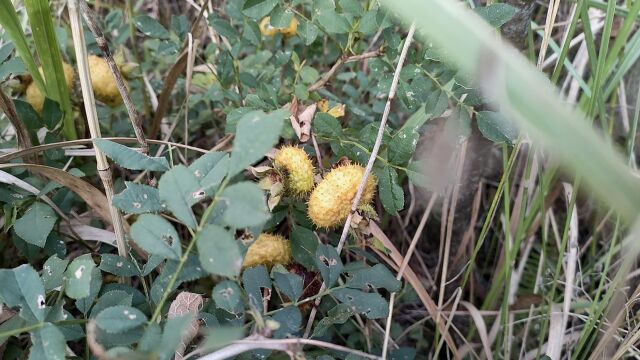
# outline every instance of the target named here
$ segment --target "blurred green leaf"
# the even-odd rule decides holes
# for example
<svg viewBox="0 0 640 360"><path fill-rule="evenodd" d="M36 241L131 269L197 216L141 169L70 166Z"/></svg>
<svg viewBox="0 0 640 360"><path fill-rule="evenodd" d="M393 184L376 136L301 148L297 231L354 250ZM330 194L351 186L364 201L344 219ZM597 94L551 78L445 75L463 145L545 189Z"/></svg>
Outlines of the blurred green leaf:
<svg viewBox="0 0 640 360"><path fill-rule="evenodd" d="M302 294L303 290L303 278L295 274L287 272L288 273L275 272L274 270L273 275L276 286L293 302L297 301Z"/></svg>
<svg viewBox="0 0 640 360"><path fill-rule="evenodd" d="M230 313L235 313L241 301L242 290L240 288L235 282L226 280L219 283L215 286L212 292L212 298L215 302L216 307L224 310Z"/></svg>
<svg viewBox="0 0 640 360"><path fill-rule="evenodd" d="M66 271L66 282L65 291L68 296L73 299L80 299L88 297L90 294L90 289L92 274L95 267L95 264L90 254L86 254L74 259L68 267Z"/></svg>
<svg viewBox="0 0 640 360"><path fill-rule="evenodd" d="M377 319L386 318L389 310L387 301L380 295L376 293L369 293L358 290L350 289L338 289L332 293L339 301L352 307L356 312L364 315L369 319Z"/></svg>
<svg viewBox="0 0 640 360"><path fill-rule="evenodd" d="M130 260L114 254L102 254L100 263L99 268L103 271L119 276L129 277L139 275L139 272L134 263Z"/></svg>
<svg viewBox="0 0 640 360"><path fill-rule="evenodd" d="M242 264L242 256L237 242L231 234L223 228L214 224L209 224L197 234L197 245L199 258L203 268L208 272L212 274L229 277L233 277L239 274Z"/></svg>
<svg viewBox="0 0 640 360"><path fill-rule="evenodd" d="M130 330L142 325L147 321L147 316L139 310L133 307L127 306L113 306L101 311L96 317L96 325L101 329L109 333L118 334Z"/></svg>
<svg viewBox="0 0 640 360"><path fill-rule="evenodd" d="M131 227L131 238L144 250L150 254L162 257L163 258L177 260L182 256L182 250L179 236L172 224L160 216L148 214L142 214Z"/></svg>
<svg viewBox="0 0 640 360"><path fill-rule="evenodd" d="M278 0L246 0L242 8L242 12L246 15L255 19L260 19L265 16L269 14L278 3Z"/></svg>
<svg viewBox="0 0 640 360"><path fill-rule="evenodd" d="M398 211L402 210L404 206L404 191L398 182L396 169L387 166L377 172L378 178L378 192L383 206L388 213L394 215L398 213Z"/></svg>
<svg viewBox="0 0 640 360"><path fill-rule="evenodd" d="M43 285L46 290L50 290L55 288L61 286L64 280L64 275L66 268L69 263L69 260L61 259L55 255L48 258L43 265L42 276Z"/></svg>
<svg viewBox="0 0 640 360"><path fill-rule="evenodd" d="M237 228L243 228L256 226L264 224L270 218L270 213L267 206L264 193L256 183L245 181L230 186L224 190L220 196L220 201L226 203L226 209L223 216L224 222L228 225Z"/></svg>
<svg viewBox="0 0 640 360"><path fill-rule="evenodd" d="M491 25L491 26L495 27L499 27L503 25L507 22L517 13L517 9L511 5L504 3L497 3L486 6L481 7L477 7L473 10Z"/></svg>
<svg viewBox="0 0 640 360"><path fill-rule="evenodd" d="M125 181L126 189L120 193L115 195L112 200L112 204L124 212L129 214L158 213L164 211L165 207L160 200L159 190L148 185L133 183L135 182Z"/></svg>
<svg viewBox="0 0 640 360"><path fill-rule="evenodd" d="M302 265L309 270L316 270L315 256L318 245L318 240L315 234L312 230L299 226L295 226L292 231L290 237L292 253L294 260Z"/></svg>
<svg viewBox="0 0 640 360"><path fill-rule="evenodd" d="M365 268L352 271L349 272L350 277L346 280L346 286L362 290L384 288L391 292L396 292L400 290L401 284L390 271L387 267L381 264L377 264L372 267Z"/></svg>
<svg viewBox="0 0 640 360"><path fill-rule="evenodd" d="M125 146L105 139L98 138L93 140L96 146L106 154L110 158L120 166L132 170L164 171L169 170L169 164L166 158L162 157L149 157L135 150Z"/></svg>
<svg viewBox="0 0 640 360"><path fill-rule="evenodd" d="M478 127L482 134L488 139L499 144L505 142L511 145L514 144L518 136L518 129L500 113L489 111L481 111L476 114L476 117Z"/></svg>
<svg viewBox="0 0 640 360"><path fill-rule="evenodd" d="M57 221L58 217L50 206L40 202L36 202L28 208L21 218L17 219L14 225L15 233L27 242L40 247L44 247L48 236Z"/></svg>
<svg viewBox="0 0 640 360"><path fill-rule="evenodd" d="M61 331L55 326L49 323L45 323L43 326L31 333L31 341L32 345L29 354L29 360L59 360L65 358L66 350L66 343L65 338Z"/></svg>
<svg viewBox="0 0 640 360"><path fill-rule="evenodd" d="M160 198L166 205L169 210L182 222L189 227L193 229L197 227L196 219L191 207L196 203L204 198L206 194L202 189L196 177L183 165L177 165L167 172L160 178L158 186Z"/></svg>
<svg viewBox="0 0 640 360"><path fill-rule="evenodd" d="M258 311L262 312L263 307L262 303L263 299L262 289L266 289L270 292L272 288L271 281L265 265L259 265L259 266L248 268L243 271L242 278L243 285L249 299L250 305Z"/></svg>
<svg viewBox="0 0 640 360"><path fill-rule="evenodd" d="M163 39L169 39L169 34L168 30L157 21L151 17L146 15L135 16L134 21L135 25L138 30L147 36L154 38Z"/></svg>

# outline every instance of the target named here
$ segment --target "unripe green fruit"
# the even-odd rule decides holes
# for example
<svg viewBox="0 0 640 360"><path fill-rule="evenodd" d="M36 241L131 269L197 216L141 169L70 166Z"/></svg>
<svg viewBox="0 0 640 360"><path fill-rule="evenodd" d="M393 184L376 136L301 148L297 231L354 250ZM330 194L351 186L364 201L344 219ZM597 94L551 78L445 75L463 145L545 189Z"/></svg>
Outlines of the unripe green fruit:
<svg viewBox="0 0 640 360"><path fill-rule="evenodd" d="M310 218L317 227L328 228L333 228L342 224L349 214L350 210L360 182L364 174L365 169L361 166L357 165L346 165L334 169L319 183L311 194L308 204L308 213ZM360 201L360 206L369 205L373 199L375 191L376 181L372 173L368 178Z"/></svg>

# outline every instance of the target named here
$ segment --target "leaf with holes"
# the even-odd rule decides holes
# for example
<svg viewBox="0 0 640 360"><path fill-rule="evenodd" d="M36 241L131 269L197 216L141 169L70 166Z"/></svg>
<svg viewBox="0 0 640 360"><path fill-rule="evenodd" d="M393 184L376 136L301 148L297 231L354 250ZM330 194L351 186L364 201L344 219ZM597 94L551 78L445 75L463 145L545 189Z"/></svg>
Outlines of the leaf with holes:
<svg viewBox="0 0 640 360"><path fill-rule="evenodd" d="M85 254L73 260L66 270L66 282L65 291L68 296L73 299L80 299L88 297L90 294L90 288L93 268L95 268L95 264L90 254Z"/></svg>
<svg viewBox="0 0 640 360"><path fill-rule="evenodd" d="M321 274L327 288L331 288L338 279L343 270L343 264L335 248L329 245L321 244L317 248L315 258L315 263Z"/></svg>
<svg viewBox="0 0 640 360"><path fill-rule="evenodd" d="M333 295L342 303L351 306L356 312L364 315L370 319L377 319L386 318L388 314L388 304L384 298L376 293L369 293L353 289L340 289L333 292Z"/></svg>
<svg viewBox="0 0 640 360"><path fill-rule="evenodd" d="M44 320L46 312L45 297L45 291L41 280L36 271L28 264L24 264L14 269L0 269L0 298L7 306L12 307L20 306L20 317L31 323L39 322Z"/></svg>
<svg viewBox="0 0 640 360"><path fill-rule="evenodd" d="M352 271L349 272L350 277L346 280L346 286L353 288L365 290L371 288L375 289L382 288L386 289L391 292L395 292L399 290L401 286L401 282L394 277L387 267L381 264L377 264L372 267L365 268Z"/></svg>
<svg viewBox="0 0 640 360"><path fill-rule="evenodd" d="M199 258L203 268L209 273L217 275L230 277L237 276L240 272L242 264L242 256L237 242L231 234L223 228L217 225L209 224L197 234L197 245Z"/></svg>
<svg viewBox="0 0 640 360"><path fill-rule="evenodd" d="M249 298L250 305L254 308L262 312L263 306L262 302L263 298L263 288L267 292L266 296L270 296L272 284L265 266L260 265L256 267L245 269L242 276L243 285Z"/></svg>
<svg viewBox="0 0 640 360"><path fill-rule="evenodd" d="M45 244L48 236L55 224L58 218L57 216L51 207L41 202L36 202L26 210L22 217L15 221L14 228L17 235L28 243L42 248Z"/></svg>
<svg viewBox="0 0 640 360"><path fill-rule="evenodd" d="M128 214L158 213L164 211L165 207L161 202L158 189L151 186L125 181L126 189L113 197L112 201L113 205Z"/></svg>
<svg viewBox="0 0 640 360"><path fill-rule="evenodd" d="M138 327L145 323L147 319L146 315L139 310L135 308L127 306L114 306L106 309L99 313L96 317L96 325L101 329L109 333L115 334L124 332Z"/></svg>
<svg viewBox="0 0 640 360"><path fill-rule="evenodd" d="M197 225L195 216L192 211L191 206L204 198L205 194L197 179L189 169L181 164L173 168L162 176L159 181L159 189L160 199L166 203L168 209L181 221L190 228L195 229Z"/></svg>
<svg viewBox="0 0 640 360"><path fill-rule="evenodd" d="M285 110L279 110L268 114L261 111L252 111L241 117L237 125L236 136L233 144L228 173L230 177L237 174L260 159L278 142L284 123L284 119L289 118L290 114Z"/></svg>
<svg viewBox="0 0 640 360"><path fill-rule="evenodd" d="M182 256L182 250L179 236L172 224L161 216L149 214L143 214L138 219L131 227L131 238L144 250L150 254L162 257L163 258L177 260Z"/></svg>
<svg viewBox="0 0 640 360"><path fill-rule="evenodd" d="M169 170L169 164L166 158L160 157L149 157L131 148L108 140L98 138L93 140L95 145L101 150L118 165L127 169L132 170L165 171Z"/></svg>

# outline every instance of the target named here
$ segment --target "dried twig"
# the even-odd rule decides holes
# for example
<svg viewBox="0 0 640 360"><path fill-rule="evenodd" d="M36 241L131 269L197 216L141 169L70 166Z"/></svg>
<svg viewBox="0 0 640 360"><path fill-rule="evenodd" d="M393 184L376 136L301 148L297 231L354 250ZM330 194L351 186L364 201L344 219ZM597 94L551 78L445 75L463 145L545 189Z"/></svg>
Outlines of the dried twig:
<svg viewBox="0 0 640 360"><path fill-rule="evenodd" d="M78 2L82 2L82 0L72 0L68 2L68 8L79 75L87 120L92 139L101 138L100 127L96 111L95 100L91 83L88 65L88 60L84 36L80 14L78 11ZM125 238L125 233L123 221L119 210L112 205L112 200L114 193L111 169L103 152L95 148L98 173L102 181L104 188L117 242L118 254L123 257L128 258L128 251Z"/></svg>
<svg viewBox="0 0 640 360"><path fill-rule="evenodd" d="M97 25L93 12L88 6L85 0L78 0L79 8L105 59L110 69L126 108L142 153L148 155L148 144L145 137L140 117L132 101L131 97L123 79L119 69L115 62L102 31Z"/></svg>
<svg viewBox="0 0 640 360"><path fill-rule="evenodd" d="M308 87L307 91L310 92L316 91L325 85L335 73L341 65L349 62L358 61L366 59L380 56L383 50L379 49L378 50L366 52L361 54L349 56L344 55L339 58L329 71L322 76L318 81Z"/></svg>
<svg viewBox="0 0 640 360"><path fill-rule="evenodd" d="M29 136L27 128L25 126L19 118L16 111L14 104L10 98L0 89L0 111L4 112L7 118L15 130L19 149L26 149L32 146L31 140Z"/></svg>
<svg viewBox="0 0 640 360"><path fill-rule="evenodd" d="M351 224L353 216L356 212L360 202L365 185L375 162L379 150L381 145L382 139L391 107L391 104L395 96L396 90L398 84L401 71L411 42L415 31L415 22L410 28L398 60L388 97L379 127L379 131L361 181L352 203L351 210L345 222L339 243L336 248L337 252L340 253L346 240ZM317 298L315 305L312 309L307 323L304 335L305 339L309 337L313 323L321 298ZM338 62L322 79L327 79L335 72L334 68L337 68ZM323 282L320 292L327 288Z"/></svg>
<svg viewBox="0 0 640 360"><path fill-rule="evenodd" d="M271 339L260 336L252 336L242 340L238 340L232 344L225 347L205 356L199 358L199 360L221 360L230 358L248 351L260 349L268 349L286 352L291 355L295 354L300 346L305 345L309 345L329 349L340 352L348 353L368 359L380 359L380 357L375 355L370 354L343 346L317 340L297 338L285 339Z"/></svg>

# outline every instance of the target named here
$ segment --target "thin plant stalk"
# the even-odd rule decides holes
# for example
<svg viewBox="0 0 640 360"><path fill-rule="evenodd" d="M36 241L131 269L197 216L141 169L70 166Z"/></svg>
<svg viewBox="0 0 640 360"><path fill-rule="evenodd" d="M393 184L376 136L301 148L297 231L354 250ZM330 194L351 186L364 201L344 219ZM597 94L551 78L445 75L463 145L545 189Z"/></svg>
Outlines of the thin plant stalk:
<svg viewBox="0 0 640 360"><path fill-rule="evenodd" d="M80 80L85 109L90 132L92 139L101 138L100 128L96 110L95 102L88 65L88 60L84 36L80 14L78 11L78 0L69 0L68 6L70 21ZM102 181L109 206L110 214L112 219L118 252L119 255L125 258L128 258L128 249L125 238L124 226L122 217L118 209L112 205L112 200L114 193L112 174L111 169L104 153L96 147L94 147L96 158L98 173Z"/></svg>

